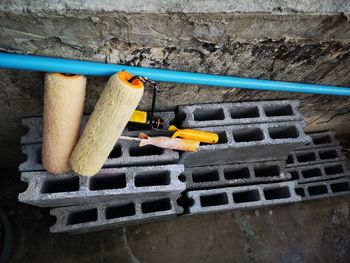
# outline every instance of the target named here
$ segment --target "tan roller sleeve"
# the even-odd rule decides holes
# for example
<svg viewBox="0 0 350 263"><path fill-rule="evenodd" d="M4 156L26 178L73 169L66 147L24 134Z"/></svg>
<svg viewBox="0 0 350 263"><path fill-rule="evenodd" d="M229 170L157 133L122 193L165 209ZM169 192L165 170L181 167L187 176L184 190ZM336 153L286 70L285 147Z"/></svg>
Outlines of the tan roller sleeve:
<svg viewBox="0 0 350 263"><path fill-rule="evenodd" d="M42 154L42 160L43 166L49 173L63 173L71 170L69 163L69 158L78 139L83 111L86 89L86 77L81 75L66 75L58 73L49 73L45 76L44 99L44 118L43 131Z"/></svg>
<svg viewBox="0 0 350 263"><path fill-rule="evenodd" d="M133 113L142 98L144 88L142 83L138 78L131 83L127 82L133 75L124 71L121 71L110 78L95 107L75 148L70 158L70 163L73 170L80 175L91 176L95 174L101 169L103 165Z"/></svg>

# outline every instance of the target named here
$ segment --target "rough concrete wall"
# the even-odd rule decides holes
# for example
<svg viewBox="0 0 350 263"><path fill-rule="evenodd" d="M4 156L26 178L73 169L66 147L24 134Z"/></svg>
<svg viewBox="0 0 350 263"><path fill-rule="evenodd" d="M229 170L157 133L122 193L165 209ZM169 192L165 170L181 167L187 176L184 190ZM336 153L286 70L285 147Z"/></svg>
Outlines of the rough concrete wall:
<svg viewBox="0 0 350 263"><path fill-rule="evenodd" d="M346 16L350 10L348 1L305 1L305 6L297 5L294 10L277 0L265 5L259 1L251 1L259 4L247 7L238 1L241 5L229 5L229 1L221 1L214 9L199 7L198 1L191 1L189 5L177 4L168 14L166 7L158 6L152 1L139 12L128 13L124 8L132 4L136 7L141 1L127 1L118 9L107 1L102 1L97 10L92 8L92 1L81 1L79 6L69 1L63 2L46 1L41 5L42 1L19 1L16 5L7 0L0 4L0 49L5 51L75 58L140 66L144 66L267 79L350 86L350 25ZM309 129L336 128L341 134L348 133L349 127L350 99L342 97L271 92L171 84L161 84L157 104L159 110L171 109L177 105L201 102L240 101L285 98L297 98L302 100L302 111L306 117ZM20 72L1 70L0 77L1 128L0 133L0 166L12 166L17 164L21 158L19 147L19 137L24 132L20 125L20 117L42 114L43 73L31 72ZM86 111L91 111L107 79L103 78L89 78ZM146 92L140 108L147 108L150 103L150 92ZM319 6L319 12L313 8Z"/></svg>

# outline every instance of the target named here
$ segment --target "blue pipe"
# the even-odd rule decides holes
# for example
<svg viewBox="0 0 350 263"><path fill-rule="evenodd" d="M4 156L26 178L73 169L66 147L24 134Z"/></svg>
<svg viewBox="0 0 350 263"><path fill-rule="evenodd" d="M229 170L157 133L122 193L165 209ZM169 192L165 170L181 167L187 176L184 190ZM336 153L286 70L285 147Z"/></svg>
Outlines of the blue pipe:
<svg viewBox="0 0 350 263"><path fill-rule="evenodd" d="M139 75L147 77L155 81L164 82L169 82L187 84L193 84L213 86L219 86L229 88L239 88L276 91L321 94L333 95L350 96L350 88L342 87L296 83L279 81L263 80L209 74L185 72L169 70L128 66L122 65L85 61L57 58L28 55L14 54L0 52L0 68L20 70L27 70L49 72L57 72L71 74L77 74L97 76L109 76L122 70L125 70L135 75Z"/></svg>

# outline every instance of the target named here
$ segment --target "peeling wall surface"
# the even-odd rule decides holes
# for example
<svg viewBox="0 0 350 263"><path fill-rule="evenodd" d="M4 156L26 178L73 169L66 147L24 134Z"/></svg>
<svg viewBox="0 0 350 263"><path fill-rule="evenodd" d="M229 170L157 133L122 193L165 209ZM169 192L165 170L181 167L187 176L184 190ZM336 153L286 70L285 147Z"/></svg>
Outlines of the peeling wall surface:
<svg viewBox="0 0 350 263"><path fill-rule="evenodd" d="M346 0L340 1L321 0L295 1L274 0L266 1L168 1L110 1L18 1L2 0L0 4L0 50L19 53L45 55L139 66L267 79L346 86L350 86L350 2ZM345 136L350 131L350 98L308 94L286 93L161 83L157 104L157 110L173 109L176 105L204 102L239 101L282 99L298 99L302 101L301 110L305 115L309 130L336 129L338 133ZM0 167L16 166L23 159L20 152L19 137L25 132L20 124L20 118L27 116L42 115L43 83L43 73L0 70L0 124ZM105 84L108 79L89 77L85 112L91 112ZM140 105L143 110L149 108L151 93L148 89Z"/></svg>

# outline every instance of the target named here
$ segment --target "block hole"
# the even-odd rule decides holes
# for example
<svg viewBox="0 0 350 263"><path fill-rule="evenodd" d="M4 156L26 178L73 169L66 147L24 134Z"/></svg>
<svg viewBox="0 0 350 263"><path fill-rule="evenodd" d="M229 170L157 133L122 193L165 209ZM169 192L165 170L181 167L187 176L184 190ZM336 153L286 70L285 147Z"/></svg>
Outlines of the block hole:
<svg viewBox="0 0 350 263"><path fill-rule="evenodd" d="M298 161L299 162L307 162L314 161L316 160L316 156L314 152L309 152L305 153L296 153L296 157Z"/></svg>
<svg viewBox="0 0 350 263"><path fill-rule="evenodd" d="M135 186L138 187L145 187L161 185L169 185L170 183L170 175L169 171L148 171L150 172L146 172L138 173L135 177Z"/></svg>
<svg viewBox="0 0 350 263"><path fill-rule="evenodd" d="M176 114L175 117L174 121L173 119L171 124L169 122L169 125L174 125L177 127L180 126L182 126L182 124L186 118L187 116L187 114L186 113L182 111L179 111L174 114Z"/></svg>
<svg viewBox="0 0 350 263"><path fill-rule="evenodd" d="M305 197L305 192L303 188L295 188L295 190L296 194L302 197Z"/></svg>
<svg viewBox="0 0 350 263"><path fill-rule="evenodd" d="M125 217L131 216L135 215L135 207L134 203L130 203L128 204L121 205L117 206L109 207L106 209L106 215L105 213L106 219L111 219Z"/></svg>
<svg viewBox="0 0 350 263"><path fill-rule="evenodd" d="M320 151L319 154L320 159L324 160L338 158L339 156L337 151L335 150L328 150L326 151Z"/></svg>
<svg viewBox="0 0 350 263"><path fill-rule="evenodd" d="M343 166L339 164L335 165L328 166L324 168L326 175L330 175L339 174L344 172Z"/></svg>
<svg viewBox="0 0 350 263"><path fill-rule="evenodd" d="M75 212L71 213L68 217L67 224L70 225L97 221L97 209L95 208L91 209L89 209L82 211Z"/></svg>
<svg viewBox="0 0 350 263"><path fill-rule="evenodd" d="M257 128L252 128L254 129L245 129L233 130L233 135L235 142L243 142L260 141L264 139L264 138L262 130Z"/></svg>
<svg viewBox="0 0 350 263"><path fill-rule="evenodd" d="M197 121L203 121L218 120L222 120L225 118L224 114L223 109L217 109L203 108L201 109L196 109L193 114L194 114L194 120Z"/></svg>
<svg viewBox="0 0 350 263"><path fill-rule="evenodd" d="M258 107L254 106L255 107L234 107L230 109L230 113L232 118L234 119L251 118L256 118L260 116L259 113Z"/></svg>
<svg viewBox="0 0 350 263"><path fill-rule="evenodd" d="M270 166L260 167L256 167L254 168L255 176L258 177L275 177L280 175L280 168L276 165L272 165Z"/></svg>
<svg viewBox="0 0 350 263"><path fill-rule="evenodd" d="M291 105L281 105L271 104L273 105L269 105L263 106L266 116L270 117L279 116L292 116L293 114L293 110Z"/></svg>
<svg viewBox="0 0 350 263"><path fill-rule="evenodd" d="M284 127L277 127L269 128L268 131L271 138L272 139L289 139L296 138L300 135L299 134L296 127L294 126L288 126Z"/></svg>
<svg viewBox="0 0 350 263"><path fill-rule="evenodd" d="M130 156L133 157L142 156L161 155L163 154L165 150L152 145L147 145L142 147L136 146L130 147L129 152Z"/></svg>
<svg viewBox="0 0 350 263"><path fill-rule="evenodd" d="M330 185L332 192L336 193L339 192L349 191L350 189L349 182L341 182L339 183L335 183Z"/></svg>
<svg viewBox="0 0 350 263"><path fill-rule="evenodd" d="M219 175L218 171L214 170L195 171L195 169L192 173L192 178L193 182L200 183L198 182L203 182L218 181L219 179Z"/></svg>
<svg viewBox="0 0 350 263"><path fill-rule="evenodd" d="M294 159L292 155L288 155L286 162L286 164L293 164L294 163Z"/></svg>
<svg viewBox="0 0 350 263"><path fill-rule="evenodd" d="M217 144L222 144L227 143L228 139L227 141L227 136L225 131L220 131L222 132L216 132L218 135L219 136L219 140Z"/></svg>
<svg viewBox="0 0 350 263"><path fill-rule="evenodd" d="M179 206L183 207L185 212L188 212L189 208L190 207L194 205L194 201L193 198L188 197L186 193L183 192L181 195L181 197L176 200L178 201L176 201Z"/></svg>
<svg viewBox="0 0 350 263"><path fill-rule="evenodd" d="M142 214L143 213L151 213L155 212L166 211L171 209L171 203L170 198L165 198L159 200L144 202L141 205Z"/></svg>
<svg viewBox="0 0 350 263"><path fill-rule="evenodd" d="M285 187L281 187L268 189L264 189L264 195L266 199L267 200L284 199L289 198L291 195L289 188L286 185Z"/></svg>
<svg viewBox="0 0 350 263"><path fill-rule="evenodd" d="M308 187L308 191L310 196L319 195L328 193L328 190L326 186L324 185L319 185L315 186L312 186Z"/></svg>
<svg viewBox="0 0 350 263"><path fill-rule="evenodd" d="M292 180L296 180L301 179L299 177L299 173L296 171L291 171L290 174L291 174L291 178Z"/></svg>
<svg viewBox="0 0 350 263"><path fill-rule="evenodd" d="M182 174L178 176L178 178L181 182L185 182L186 181L186 177L185 174Z"/></svg>
<svg viewBox="0 0 350 263"><path fill-rule="evenodd" d="M248 168L244 167L245 168L232 168L224 169L224 176L226 180L242 179L246 178L250 178L250 173Z"/></svg>
<svg viewBox="0 0 350 263"><path fill-rule="evenodd" d="M331 136L329 135L324 135L320 136L314 135L312 138L312 140L315 145L326 144L331 143L332 141Z"/></svg>
<svg viewBox="0 0 350 263"><path fill-rule="evenodd" d="M310 168L312 169L308 169L302 170L302 174L304 178L309 178L318 177L322 176L322 172L320 168Z"/></svg>
<svg viewBox="0 0 350 263"><path fill-rule="evenodd" d="M219 194L203 195L200 198L200 202L202 207L206 207L215 206L224 205L228 204L228 198L226 193L217 193Z"/></svg>
<svg viewBox="0 0 350 263"><path fill-rule="evenodd" d="M37 151L36 158L37 156L37 161L36 159L37 164L42 164L42 150L40 147Z"/></svg>
<svg viewBox="0 0 350 263"><path fill-rule="evenodd" d="M118 158L122 156L122 154L121 145L117 145L119 144L115 145L113 149L110 153L108 157L109 159Z"/></svg>
<svg viewBox="0 0 350 263"><path fill-rule="evenodd" d="M252 202L259 201L260 199L259 191L257 190L250 190L248 191L233 193L233 199L235 203L241 203Z"/></svg>
<svg viewBox="0 0 350 263"><path fill-rule="evenodd" d="M187 208L188 208L194 205L194 201L193 198L188 197L186 194L187 193L182 193L180 198L176 199L178 200L176 201L179 206L181 206L186 209Z"/></svg>
<svg viewBox="0 0 350 263"><path fill-rule="evenodd" d="M89 178L89 189L94 191L95 190L117 189L125 188L126 186L126 175L124 174L116 174L110 175L112 174L102 174L100 175L96 175Z"/></svg>
<svg viewBox="0 0 350 263"><path fill-rule="evenodd" d="M56 179L50 179L44 182L41 189L41 193L45 194L46 193L53 193L66 192L70 192L79 191L79 177L75 176L67 178L61 178L53 176Z"/></svg>

